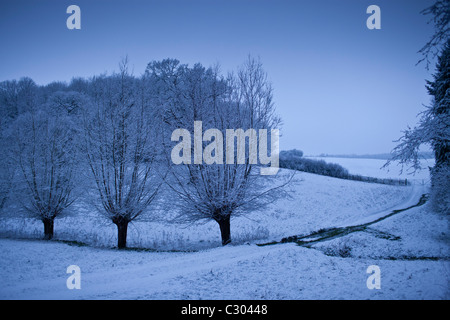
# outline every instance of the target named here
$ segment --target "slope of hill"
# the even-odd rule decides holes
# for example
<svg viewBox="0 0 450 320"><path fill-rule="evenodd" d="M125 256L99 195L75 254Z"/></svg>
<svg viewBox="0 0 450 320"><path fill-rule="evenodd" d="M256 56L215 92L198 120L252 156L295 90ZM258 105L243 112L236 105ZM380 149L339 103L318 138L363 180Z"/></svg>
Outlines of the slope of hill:
<svg viewBox="0 0 450 320"><path fill-rule="evenodd" d="M55 238L81 242L1 239L0 276L2 280L0 298L5 299L254 299L446 299L450 298L448 280L449 257L448 246L448 220L431 212L426 205L405 211L373 225L367 230L320 243L310 248L300 247L293 243L281 244L261 247L256 244L281 238L293 234L306 234L325 228L338 226L378 217L414 202L427 185L392 186L357 182L303 173L298 173L290 187L292 191L292 199L280 199L265 210L232 220L232 244L225 247L220 246L218 226L213 224L183 226L152 222L136 222L130 230L129 245L148 249L140 250L124 250L110 249L115 243L115 228L91 213L60 219L55 225ZM2 235L39 238L41 224L3 218L0 224ZM81 271L81 290L69 290L66 286L68 265L78 265ZM381 271L381 289L367 288L368 268L375 264Z"/></svg>

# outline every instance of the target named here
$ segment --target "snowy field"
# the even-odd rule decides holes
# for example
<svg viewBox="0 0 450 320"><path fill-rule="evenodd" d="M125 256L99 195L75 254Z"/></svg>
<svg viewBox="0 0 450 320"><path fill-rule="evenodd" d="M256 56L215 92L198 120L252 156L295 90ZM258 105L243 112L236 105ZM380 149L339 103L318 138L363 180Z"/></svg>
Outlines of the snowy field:
<svg viewBox="0 0 450 320"><path fill-rule="evenodd" d="M427 192L427 172L410 186L392 186L337 179L299 172L290 186L292 199L281 199L263 211L236 218L231 223L232 244L224 247L220 245L219 229L216 223L188 225L172 225L162 222L140 221L130 225L127 246L141 249L121 250L114 249L116 242L116 228L93 212L80 208L79 214L55 220L55 241L42 241L42 222L13 218L10 214L0 219L0 246L2 254L0 260L0 299L335 299L446 299L450 298L449 281L448 219L428 211L427 204L400 213L370 226L366 230L318 243L309 248L290 243L261 246L256 244L278 241L287 236L308 234L321 229L372 221L397 209L405 208L417 203L422 193ZM381 160L343 159L347 164L341 163L352 173L382 177L383 172L379 170ZM81 289L67 290L66 281L69 275L65 272L69 265L78 265L81 271ZM368 289L366 282L370 275L366 271L373 264L381 269L381 289Z"/></svg>

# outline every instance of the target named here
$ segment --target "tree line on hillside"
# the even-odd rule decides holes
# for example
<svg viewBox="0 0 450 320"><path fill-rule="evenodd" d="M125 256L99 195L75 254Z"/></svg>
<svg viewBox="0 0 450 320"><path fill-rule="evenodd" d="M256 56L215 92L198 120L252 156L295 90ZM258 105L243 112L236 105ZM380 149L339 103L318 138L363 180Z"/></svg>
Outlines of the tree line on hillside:
<svg viewBox="0 0 450 320"><path fill-rule="evenodd" d="M399 179L381 178L371 177L354 174L350 174L348 170L340 165L335 163L330 163L320 159L319 160L315 159L304 158L301 150L294 149L287 151L281 151L279 158L280 168L283 168L295 170L337 178L358 181L373 183L378 183L392 185L409 185L408 179Z"/></svg>
<svg viewBox="0 0 450 320"><path fill-rule="evenodd" d="M391 153L369 154L326 154L322 153L316 157L340 158L365 159L369 159L384 160L388 161L393 159L393 155ZM418 152L418 156L423 159L434 159L434 153L429 151L420 151L422 152Z"/></svg>

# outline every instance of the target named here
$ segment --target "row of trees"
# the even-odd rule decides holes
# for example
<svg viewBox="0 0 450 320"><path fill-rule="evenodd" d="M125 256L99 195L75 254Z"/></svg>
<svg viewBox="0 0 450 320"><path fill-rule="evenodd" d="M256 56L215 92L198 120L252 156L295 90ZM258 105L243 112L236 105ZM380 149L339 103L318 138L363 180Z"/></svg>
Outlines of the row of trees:
<svg viewBox="0 0 450 320"><path fill-rule="evenodd" d="M64 213L74 202L81 201L90 204L117 226L119 248L126 247L127 227L130 222L144 215L150 220L156 211L178 212L177 218L182 221L214 220L219 224L223 246L231 241L230 217L248 212L269 202L282 195L284 183L278 185L270 184L271 176L260 176L246 151L245 164L188 164L174 165L170 159L170 151L176 142L171 141L171 133L179 127L193 132L194 121L202 121L204 130L215 127L224 133L227 128L271 129L280 127L280 119L276 116L272 98L273 91L260 61L250 57L237 72L222 76L218 67L206 68L199 64L190 67L174 59L150 62L140 78L129 73L127 59L122 60L118 73L96 76L89 79L75 78L69 84L56 82L40 87L29 78L0 82L1 124L0 209L9 203L16 205L43 222L45 238L52 239L54 219Z"/></svg>

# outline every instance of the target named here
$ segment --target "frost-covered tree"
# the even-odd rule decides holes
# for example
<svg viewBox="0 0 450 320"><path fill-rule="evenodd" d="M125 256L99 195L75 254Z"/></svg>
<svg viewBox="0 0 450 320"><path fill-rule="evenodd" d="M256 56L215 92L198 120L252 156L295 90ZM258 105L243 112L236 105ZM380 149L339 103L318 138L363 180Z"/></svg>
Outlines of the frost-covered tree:
<svg viewBox="0 0 450 320"><path fill-rule="evenodd" d="M90 85L91 104L85 109L84 122L84 137L83 150L87 157L88 166L94 181L98 204L96 208L117 226L118 234L118 248L126 247L128 224L148 211L149 205L153 202L162 183L162 170L156 159L158 147L155 111L146 95L146 82L142 79L137 79L129 74L126 59L121 64L120 73L109 76L95 77Z"/></svg>
<svg viewBox="0 0 450 320"><path fill-rule="evenodd" d="M16 194L15 198L30 215L42 221L44 225L44 239L52 239L54 230L54 219L62 214L72 204L75 199L74 191L76 187L75 176L76 178L77 156L75 139L76 133L73 121L67 113L60 112L50 104L35 104L31 98L27 107L31 109L19 115L12 126L11 133L13 148L13 156L19 171L15 176L14 182Z"/></svg>
<svg viewBox="0 0 450 320"><path fill-rule="evenodd" d="M396 148L392 151L393 159L385 164L386 167L391 161L398 161L403 165L409 165L415 170L420 169L419 148L425 144L432 147L435 157L435 166L430 170L431 176L431 201L435 210L446 213L450 213L450 117L450 31L450 0L436 0L434 4L422 11L423 14L432 16L431 21L434 25L435 31L430 40L419 51L423 57L418 63L426 61L427 70L432 59L438 57L436 69L433 81L427 81L427 89L432 98L432 103L422 113L418 124L413 130L409 127L403 133Z"/></svg>
<svg viewBox="0 0 450 320"><path fill-rule="evenodd" d="M11 134L9 129L10 125L7 121L7 117L1 117L0 122L0 213L4 206L9 196L13 178L16 168L12 160L12 155Z"/></svg>
<svg viewBox="0 0 450 320"><path fill-rule="evenodd" d="M450 32L450 0L436 0L434 4L424 9L421 13L425 15L431 15L432 17L429 22L431 22L434 24L435 30L431 38L419 51L423 56L418 63L425 61L427 70L432 59L436 58L440 54L440 49L444 46L448 39Z"/></svg>
<svg viewBox="0 0 450 320"><path fill-rule="evenodd" d="M7 81L0 82L0 101L2 121L4 124L8 120L14 119L18 116L19 86L17 80L9 80Z"/></svg>
<svg viewBox="0 0 450 320"><path fill-rule="evenodd" d="M18 86L17 81L13 80L9 81L0 82L0 211L5 204L10 192L12 180L15 171L15 167L12 162L11 155L11 135L9 130L12 122L17 116L18 90Z"/></svg>
<svg viewBox="0 0 450 320"><path fill-rule="evenodd" d="M223 139L227 134L227 129L241 129L250 136L249 129L266 129L277 128L280 122L274 111L272 99L272 89L259 61L250 58L236 76L231 75L226 78L220 75L218 67L206 68L198 63L190 68L173 59L150 63L147 69L147 75L165 95L159 97L159 104L164 110L163 120L166 125L166 140L178 142L180 137L169 136L176 130L189 134L199 130L206 135L201 141L189 142L183 150L175 151L176 157L190 155L194 155L192 159L188 156L183 163L174 164L170 152L174 145L167 145L170 174L166 182L177 197L181 220L189 222L196 221L214 221L218 223L223 246L231 242L230 221L232 217L245 214L277 198L282 194L281 185L268 183L269 176L262 177L257 166L251 159L249 143L244 141L240 146L244 148L243 161L238 161L238 150L232 155L233 163L224 161L226 146L230 142ZM199 145L208 157L199 161L195 152ZM230 143L238 145L240 137L233 137ZM202 129L195 126L201 122ZM181 139L191 139L190 135Z"/></svg>
<svg viewBox="0 0 450 320"><path fill-rule="evenodd" d="M433 81L427 81L427 89L429 93L433 98L431 105L427 107L421 114L420 120L417 126L413 129L409 128L404 131L404 135L399 139L399 143L393 151L393 160L397 160L402 164L411 165L415 170L420 169L419 149L422 145L426 144L432 147L435 157L435 165L431 170L432 187L431 198L434 207L439 211L450 213L450 40L447 40L438 61Z"/></svg>
<svg viewBox="0 0 450 320"><path fill-rule="evenodd" d="M436 166L450 165L450 90L450 38L445 45L442 53L439 57L433 81L427 81L427 88L428 92L433 98L432 104L424 113L423 127L432 128L432 130L425 131L425 136L431 142L435 154Z"/></svg>
<svg viewBox="0 0 450 320"><path fill-rule="evenodd" d="M14 80L4 81L0 83L0 161L0 209L2 209L11 193L13 178L16 172L17 167L12 154L14 145L13 140L14 134L11 129L18 116L24 113L31 112L32 110L36 111L36 106L44 103L40 93L39 88L32 79L25 77L18 81Z"/></svg>
<svg viewBox="0 0 450 320"><path fill-rule="evenodd" d="M446 44L442 53L438 60L436 71L433 81L428 81L427 87L429 94L433 96L433 102L431 106L427 108L422 119L421 127L429 129L423 131L425 138L431 145L435 154L435 165L431 171L432 185L432 202L436 210L449 214L450 212L450 38Z"/></svg>

